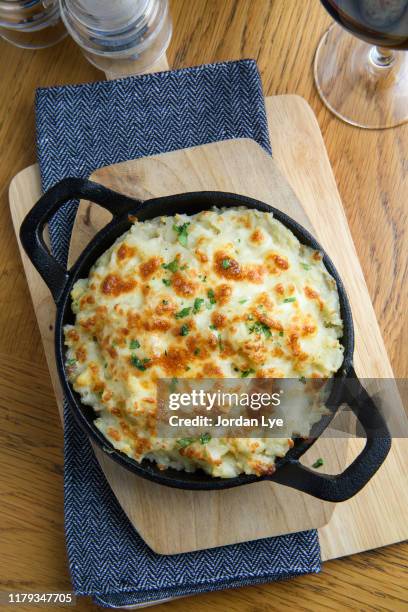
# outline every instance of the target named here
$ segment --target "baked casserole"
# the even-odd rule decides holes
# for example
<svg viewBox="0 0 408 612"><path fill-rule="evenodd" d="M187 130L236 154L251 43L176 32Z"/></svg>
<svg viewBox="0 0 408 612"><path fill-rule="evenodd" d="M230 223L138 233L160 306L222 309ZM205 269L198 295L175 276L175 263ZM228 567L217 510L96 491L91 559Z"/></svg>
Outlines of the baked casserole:
<svg viewBox="0 0 408 612"><path fill-rule="evenodd" d="M114 447L139 462L147 458L163 469L170 467L191 472L199 468L215 477L230 478L242 473L260 475L273 473L276 458L284 456L293 445L294 434L283 438L232 438L200 437L185 444L176 438L165 438L157 436L157 380L164 378L279 378L328 379L339 369L343 361L343 347L340 341L343 331L337 286L325 267L320 253L300 243L293 233L270 214L247 208L234 207L201 212L191 216L183 214L139 222L135 219L131 229L97 260L87 278L76 282L71 294L75 323L64 328L67 348L66 367L69 379L84 404L92 406L97 416L95 424Z"/></svg>

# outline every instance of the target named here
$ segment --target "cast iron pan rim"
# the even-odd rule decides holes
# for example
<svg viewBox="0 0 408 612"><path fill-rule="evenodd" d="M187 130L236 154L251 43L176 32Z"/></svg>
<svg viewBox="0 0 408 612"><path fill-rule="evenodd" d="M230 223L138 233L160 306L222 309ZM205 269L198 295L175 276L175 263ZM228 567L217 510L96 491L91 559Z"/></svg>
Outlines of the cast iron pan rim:
<svg viewBox="0 0 408 612"><path fill-rule="evenodd" d="M81 275L82 267L90 268L99 255L93 256L99 245L104 242L122 225L130 227L129 215L133 214L138 215L143 210L151 206L158 209L147 219L171 213L160 212L160 207L170 203L183 205L192 200L201 201L207 205L202 210L218 207L240 205L271 213L274 217L294 233L301 243L321 252L325 266L337 284L344 330L343 336L346 340L343 364L335 377L344 378L352 368L352 359L354 347L354 331L350 304L342 281L333 263L326 252L313 236L306 229L285 213L260 201L234 193L206 191L208 192L189 192L142 201L134 200L135 208L124 215L115 217L99 232L94 237L83 251L68 273L68 279L63 293L57 305L57 315L55 331L55 345L58 373L71 410L81 427L95 443L116 462L142 477L162 485L189 490L220 490L266 480L273 480L273 475L258 476L242 474L232 478L216 478L199 471L194 474L195 481L186 479L187 472L171 469L172 474L177 473L177 478L167 476L169 469L161 472L153 462L145 460L140 464L115 448L87 418L83 410L83 405L76 396L65 374L65 353L63 327L66 312L71 309L70 294L73 285ZM280 470L289 462L297 459L313 445L317 438L328 425L336 412L337 407L314 438L296 442L294 447L282 458L276 461L276 469ZM104 246L104 252L115 241L116 237ZM125 226L119 235L127 231ZM195 214L195 210L189 214Z"/></svg>

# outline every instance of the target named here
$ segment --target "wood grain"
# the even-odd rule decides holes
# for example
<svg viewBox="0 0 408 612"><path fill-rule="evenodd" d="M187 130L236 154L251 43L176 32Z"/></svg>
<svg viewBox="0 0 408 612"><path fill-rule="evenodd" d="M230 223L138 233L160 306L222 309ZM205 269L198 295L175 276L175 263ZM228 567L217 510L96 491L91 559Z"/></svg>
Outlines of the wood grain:
<svg viewBox="0 0 408 612"><path fill-rule="evenodd" d="M331 20L316 0L171 0L174 33L168 56L169 64L175 68L207 62L250 57L257 59L266 95L298 93L307 99L318 117L373 303L395 374L400 377L408 376L408 353L405 340L408 335L407 300L407 264L408 126L380 132L357 130L334 118L321 103L314 87L311 68L315 48ZM103 75L86 62L72 40L68 39L53 49L30 52L0 42L2 69L1 80L0 140L3 154L0 169L0 198L3 214L0 226L0 348L6 360L11 356L23 359L25 369L35 364L37 380L52 393L39 334L9 216L7 190L11 177L35 161L33 97L35 87L99 80ZM408 545L400 545L325 564L322 574L274 584L200 596L188 601L196 611L225 610L248 612L276 610L288 605L299 610L339 609L372 610L404 610L407 604L406 577ZM15 540L10 536L0 555L1 588L11 584L18 588L28 583L32 588L47 584L45 580L48 575L55 588L59 576L64 588L69 588L69 579L62 554L64 543L62 527L57 536L50 534L47 526L35 529L28 524ZM27 468L27 477L11 463L6 471L10 481L19 482L13 488L15 496L24 500L15 507L17 515L23 504L39 502L30 492L36 464L30 453L20 449ZM0 519L2 543L11 515L4 515L2 506ZM30 392L30 406L42 406L36 386ZM186 609L186 601L178 601L164 606L173 611ZM56 405L43 406L49 419L57 414ZM85 610L98 609L83 599L76 609ZM11 495L9 483L2 483L1 494ZM49 486L60 481L55 473L49 476ZM50 504L60 509L60 501L57 497Z"/></svg>

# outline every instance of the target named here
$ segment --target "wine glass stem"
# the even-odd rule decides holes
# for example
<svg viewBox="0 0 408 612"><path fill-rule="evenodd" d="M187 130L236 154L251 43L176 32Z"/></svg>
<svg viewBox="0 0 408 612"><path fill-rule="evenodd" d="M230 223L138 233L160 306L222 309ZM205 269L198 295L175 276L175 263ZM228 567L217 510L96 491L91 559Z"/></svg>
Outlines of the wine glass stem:
<svg viewBox="0 0 408 612"><path fill-rule="evenodd" d="M376 67L381 68L388 68L394 63L395 59L395 55L392 49L377 46L373 46L370 53L370 58Z"/></svg>

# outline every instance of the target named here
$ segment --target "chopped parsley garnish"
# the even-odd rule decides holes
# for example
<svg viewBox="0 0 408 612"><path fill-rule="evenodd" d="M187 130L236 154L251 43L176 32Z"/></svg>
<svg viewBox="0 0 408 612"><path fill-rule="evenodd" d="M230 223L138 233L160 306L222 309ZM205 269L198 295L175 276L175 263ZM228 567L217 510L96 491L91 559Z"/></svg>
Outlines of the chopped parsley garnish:
<svg viewBox="0 0 408 612"><path fill-rule="evenodd" d="M200 311L201 307L205 300L202 298L196 298L194 302L193 310L193 314L197 314Z"/></svg>
<svg viewBox="0 0 408 612"><path fill-rule="evenodd" d="M188 264L184 264L184 265L180 267L180 270L183 271L187 269L188 268Z"/></svg>
<svg viewBox="0 0 408 612"><path fill-rule="evenodd" d="M173 228L173 229L178 235L178 241L182 246L187 247L188 235L188 228L190 224L188 221L180 226L175 225L174 223Z"/></svg>
<svg viewBox="0 0 408 612"><path fill-rule="evenodd" d="M141 346L137 339L132 339L130 342L130 349L137 349Z"/></svg>
<svg viewBox="0 0 408 612"><path fill-rule="evenodd" d="M260 334L262 333L264 334L266 338L270 338L272 335L272 333L269 326L263 322L257 321L249 327L249 332L251 333L255 332Z"/></svg>
<svg viewBox="0 0 408 612"><path fill-rule="evenodd" d="M77 363L76 359L72 358L66 361L66 365L71 366L77 365L75 364Z"/></svg>
<svg viewBox="0 0 408 612"><path fill-rule="evenodd" d="M280 331L279 334L279 336L283 337L284 336L284 332L282 331Z"/></svg>
<svg viewBox="0 0 408 612"><path fill-rule="evenodd" d="M242 298L244 299L240 299L239 302L241 304L243 304L249 300L246 298Z"/></svg>
<svg viewBox="0 0 408 612"><path fill-rule="evenodd" d="M208 433L203 433L202 435L201 433L199 440L202 445L204 445L208 443L211 439L211 435Z"/></svg>
<svg viewBox="0 0 408 612"><path fill-rule="evenodd" d="M190 314L191 308L192 307L186 307L184 308L175 314L175 318L178 319L186 317Z"/></svg>
<svg viewBox="0 0 408 612"><path fill-rule="evenodd" d="M193 438L183 438L176 441L176 443L182 448L184 448L190 445L195 442L195 439Z"/></svg>
<svg viewBox="0 0 408 612"><path fill-rule="evenodd" d="M311 269L311 265L303 262L300 263L302 264L300 264L302 268L306 270L310 270Z"/></svg>
<svg viewBox="0 0 408 612"><path fill-rule="evenodd" d="M195 348L194 351L194 355L199 355L200 353L200 348Z"/></svg>
<svg viewBox="0 0 408 612"><path fill-rule="evenodd" d="M209 327L211 330L215 330L217 329L215 325L214 324L210 324Z"/></svg>
<svg viewBox="0 0 408 612"><path fill-rule="evenodd" d="M302 377L299 377L299 381L303 383L304 384L306 384L306 378L304 376L300 376Z"/></svg>
<svg viewBox="0 0 408 612"><path fill-rule="evenodd" d="M186 366L185 369L185 371L187 371L191 370L191 367L190 366Z"/></svg>
<svg viewBox="0 0 408 612"><path fill-rule="evenodd" d="M213 289L209 289L207 292L207 295L211 304L215 304L216 303L215 294Z"/></svg>
<svg viewBox="0 0 408 612"><path fill-rule="evenodd" d="M189 328L188 325L185 324L181 326L180 331L180 335L183 336L187 336L189 332Z"/></svg>
<svg viewBox="0 0 408 612"><path fill-rule="evenodd" d="M316 463L313 463L312 467L317 469L324 465L324 462L323 458L319 458L314 462Z"/></svg>
<svg viewBox="0 0 408 612"><path fill-rule="evenodd" d="M225 259L222 260L222 267L225 269L227 269L231 267L231 263L230 260L225 258Z"/></svg>
<svg viewBox="0 0 408 612"><path fill-rule="evenodd" d="M150 360L151 359L146 358L142 359L138 358L135 354L131 356L131 361L132 365L141 371L145 371L146 369L146 364L148 364Z"/></svg>
<svg viewBox="0 0 408 612"><path fill-rule="evenodd" d="M171 393L175 392L178 383L178 379L175 377L173 377L169 385L169 390Z"/></svg>
<svg viewBox="0 0 408 612"><path fill-rule="evenodd" d="M168 305L169 301L168 303L168 300L164 300L163 298L162 303L164 305Z"/></svg>
<svg viewBox="0 0 408 612"><path fill-rule="evenodd" d="M296 301L296 297L288 297L290 298L286 298L282 301L285 303L289 303L294 302Z"/></svg>
<svg viewBox="0 0 408 612"><path fill-rule="evenodd" d="M241 371L241 378L245 378L249 376L251 374L255 373L255 370L251 368L250 369Z"/></svg>
<svg viewBox="0 0 408 612"><path fill-rule="evenodd" d="M177 259L174 259L174 260L170 262L167 264L162 264L162 268L168 270L169 270L174 273L178 271L179 267L179 263Z"/></svg>
<svg viewBox="0 0 408 612"><path fill-rule="evenodd" d="M221 351L223 350L223 344L222 340L221 333L218 333L218 344Z"/></svg>
<svg viewBox="0 0 408 612"><path fill-rule="evenodd" d="M162 279L162 281L164 285L169 287L170 285L171 287L172 282L171 284L171 280L167 279Z"/></svg>

